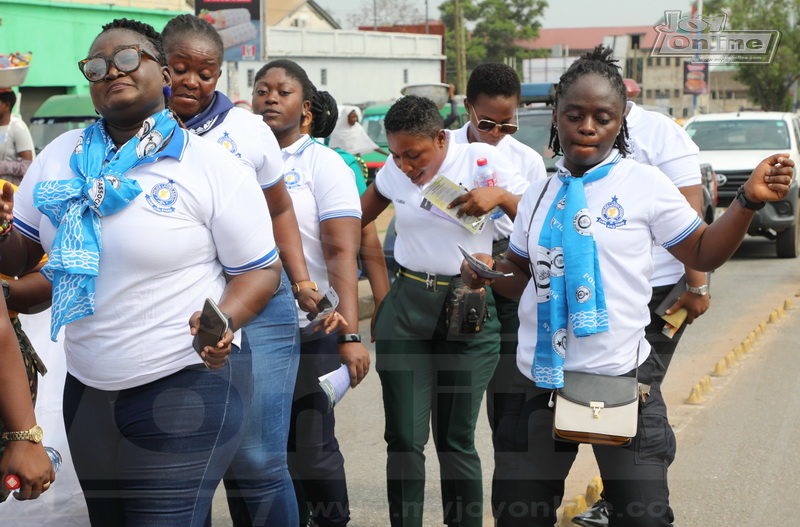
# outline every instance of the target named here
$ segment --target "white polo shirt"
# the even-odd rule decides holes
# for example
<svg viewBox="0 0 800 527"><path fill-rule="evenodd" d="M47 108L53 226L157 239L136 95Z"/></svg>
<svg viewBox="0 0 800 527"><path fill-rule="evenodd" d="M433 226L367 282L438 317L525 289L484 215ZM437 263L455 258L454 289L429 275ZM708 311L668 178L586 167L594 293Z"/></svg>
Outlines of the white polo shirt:
<svg viewBox="0 0 800 527"><path fill-rule="evenodd" d="M202 308L205 297L220 300L226 283L223 270L233 275L268 266L279 259L272 235L272 225L264 199L256 183L237 162L203 138L182 131L188 138L184 150L176 149L180 158L164 157L131 170L125 175L139 183L142 191L127 208L102 219L102 251L96 284L95 313L65 326L64 346L68 371L86 385L103 390L118 390L142 385L201 362L193 347L188 322L191 315ZM32 203L34 186L38 181L71 179L76 176L67 163L83 130L73 130L62 135L47 146L31 165L15 197L15 224L23 234L40 243L46 252L50 249L57 228Z"/></svg>
<svg viewBox="0 0 800 527"><path fill-rule="evenodd" d="M653 271L651 248L654 242L667 248L685 239L701 224L701 220L668 178L656 168L622 158L606 177L585 185L588 208L594 220L593 227L598 250L599 265L609 316L609 331L578 339L570 326L568 335L565 370L617 375L630 371L635 365L638 345L642 345L639 362L643 362L649 355L649 345L645 342L644 329L651 319L647 307L651 294L650 277ZM533 219L532 213L545 185L545 180L533 183L521 200L510 243L510 249L536 266L540 233L544 220L561 184L554 174ZM523 374L532 380L531 369L537 338L537 312L538 298L536 286L531 279L522 295L519 308L520 325L517 364ZM556 167L564 166L561 158Z"/></svg>
<svg viewBox="0 0 800 527"><path fill-rule="evenodd" d="M361 218L360 198L353 176L353 172L335 151L315 141L307 135L302 135L298 141L282 150L285 185L291 197L301 236L304 255L311 280L317 283L320 293L324 294L330 285L326 262L321 241L320 223L326 220L343 217ZM307 314L298 308L298 318L301 328L308 324Z"/></svg>
<svg viewBox="0 0 800 527"><path fill-rule="evenodd" d="M629 111L626 118L630 139L631 154L626 157L641 163L657 167L670 179L677 188L701 185L702 181L698 156L699 150L684 129L667 116L656 112L644 110L628 100ZM650 282L653 287L676 284L685 271L685 266L661 246L654 246L653 253L655 270Z"/></svg>
<svg viewBox="0 0 800 527"><path fill-rule="evenodd" d="M546 167L540 154L530 147L519 141L512 136L507 135L500 140L496 146L500 151L521 173L530 183L547 177ZM494 239L499 240L509 237L513 229L513 220L505 215L495 221L495 228ZM469 121L461 128L454 132L453 136L456 143L464 144L469 142L468 133Z"/></svg>
<svg viewBox="0 0 800 527"><path fill-rule="evenodd" d="M487 225L480 234L472 234L463 227L419 207L423 199L422 193L431 182L421 186L413 183L397 166L392 160L388 159L386 163L376 176L375 185L380 194L395 204L395 225L397 232L394 255L397 262L404 267L413 271L433 273L452 276L460 273L460 267L463 257L456 245L460 244L471 253L481 252L491 254L493 234L493 226ZM447 130L447 154L438 172L468 190L474 188L473 171L479 158L485 158L496 171L497 185L514 194L522 194L529 185L528 181L520 175L519 170L495 147L482 143L459 143L453 140L453 133Z"/></svg>
<svg viewBox="0 0 800 527"><path fill-rule="evenodd" d="M261 117L241 108L235 107L228 111L222 122L202 135L207 139L214 141L235 156L250 170L255 174L258 182L262 189L269 188L280 180L283 174L280 147L271 129L263 121Z"/></svg>

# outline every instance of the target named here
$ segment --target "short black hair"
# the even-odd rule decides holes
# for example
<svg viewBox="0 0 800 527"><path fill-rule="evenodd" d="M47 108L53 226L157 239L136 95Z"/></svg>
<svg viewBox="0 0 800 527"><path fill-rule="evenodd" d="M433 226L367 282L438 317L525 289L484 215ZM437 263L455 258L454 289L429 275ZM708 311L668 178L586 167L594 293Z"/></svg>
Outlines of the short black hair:
<svg viewBox="0 0 800 527"><path fill-rule="evenodd" d="M554 106L556 111L559 101L572 86L582 77L586 75L597 75L607 79L611 85L612 89L618 94L623 106L627 100L626 89L617 61L611 58L614 49L599 45L590 52L584 54L569 67L561 77L557 86ZM614 145L624 157L631 152L628 147L629 137L626 120L623 115L622 126ZM557 156L562 153L555 124L552 124L549 146Z"/></svg>
<svg viewBox="0 0 800 527"><path fill-rule="evenodd" d="M0 90L0 103L8 103L10 107L10 110L13 110L17 100L16 94L13 90L7 89L9 90Z"/></svg>
<svg viewBox="0 0 800 527"><path fill-rule="evenodd" d="M521 98L521 86L519 78L515 70L506 64L498 63L485 63L477 66L472 72L467 83L466 92L466 97L469 102L474 103L480 95L484 95L490 97L495 97L500 96Z"/></svg>
<svg viewBox="0 0 800 527"><path fill-rule="evenodd" d="M220 35L211 23L204 19L190 14L181 14L168 21L162 32L163 41L165 50L169 48L172 41L183 36L196 37L211 44L215 48L219 61L222 62L224 57L224 46Z"/></svg>
<svg viewBox="0 0 800 527"><path fill-rule="evenodd" d="M384 124L387 134L402 132L413 136L434 137L443 127L443 119L436 104L428 98L414 95L408 95L399 99L390 107L384 119Z"/></svg>
<svg viewBox="0 0 800 527"><path fill-rule="evenodd" d="M286 59L277 59L268 63L260 69L255 76L254 83L256 83L266 74L269 69L276 68L284 69L290 77L301 83L303 91L303 100L313 101L316 88L310 80L305 70L294 61Z"/></svg>
<svg viewBox="0 0 800 527"><path fill-rule="evenodd" d="M118 29L124 29L138 33L144 37L154 48L159 64L166 66L166 59L164 54L163 41L162 35L154 29L152 25L131 19L123 18L121 19L115 19L111 22L102 26L102 30L99 35L111 30Z"/></svg>
<svg viewBox="0 0 800 527"><path fill-rule="evenodd" d="M326 91L316 91L311 103L311 112L312 116L311 133L312 137L323 138L328 137L334 129L338 119L339 113L336 101L330 93Z"/></svg>

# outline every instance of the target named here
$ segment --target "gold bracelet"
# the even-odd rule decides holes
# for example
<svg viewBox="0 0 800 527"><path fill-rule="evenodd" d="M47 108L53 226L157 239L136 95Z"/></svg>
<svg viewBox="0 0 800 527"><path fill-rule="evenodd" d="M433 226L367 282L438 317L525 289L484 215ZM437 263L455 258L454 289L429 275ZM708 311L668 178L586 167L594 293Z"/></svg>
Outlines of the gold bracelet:
<svg viewBox="0 0 800 527"><path fill-rule="evenodd" d="M318 285L313 281L301 281L292 284L292 290L295 297L301 290L310 289L318 293Z"/></svg>

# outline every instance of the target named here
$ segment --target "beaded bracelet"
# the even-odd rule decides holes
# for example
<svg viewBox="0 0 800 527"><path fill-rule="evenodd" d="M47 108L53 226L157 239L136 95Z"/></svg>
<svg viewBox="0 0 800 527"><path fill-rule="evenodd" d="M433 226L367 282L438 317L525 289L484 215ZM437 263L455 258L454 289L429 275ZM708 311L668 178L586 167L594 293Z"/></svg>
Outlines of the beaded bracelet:
<svg viewBox="0 0 800 527"><path fill-rule="evenodd" d="M0 240L5 239L10 233L12 229L14 221L13 217L7 219L0 224Z"/></svg>

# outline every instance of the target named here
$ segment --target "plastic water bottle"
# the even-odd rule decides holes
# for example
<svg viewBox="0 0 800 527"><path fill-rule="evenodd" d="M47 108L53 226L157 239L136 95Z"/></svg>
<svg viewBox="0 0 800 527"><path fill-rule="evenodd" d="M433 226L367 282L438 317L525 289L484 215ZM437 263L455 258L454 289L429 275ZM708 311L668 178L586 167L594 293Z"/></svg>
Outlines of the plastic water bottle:
<svg viewBox="0 0 800 527"><path fill-rule="evenodd" d="M494 170L489 166L486 158L479 158L477 161L477 166L474 172L474 185L476 188L481 187L492 187L496 186L496 179ZM504 212L498 205L489 215L489 219L494 220L503 216Z"/></svg>
<svg viewBox="0 0 800 527"><path fill-rule="evenodd" d="M3 502L7 498L11 491L19 489L21 485L19 478L14 475L7 475L4 481L4 485L5 489L0 489L0 502ZM55 473L57 473L60 469L62 465L62 456L54 447L45 446L44 448L52 464Z"/></svg>

